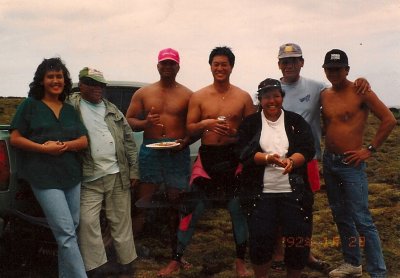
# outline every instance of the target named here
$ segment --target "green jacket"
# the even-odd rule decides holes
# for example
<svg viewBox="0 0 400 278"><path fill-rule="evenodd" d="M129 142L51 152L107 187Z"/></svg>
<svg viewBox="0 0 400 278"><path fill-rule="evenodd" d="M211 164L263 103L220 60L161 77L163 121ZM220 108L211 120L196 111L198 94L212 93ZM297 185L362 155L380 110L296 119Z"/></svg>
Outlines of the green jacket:
<svg viewBox="0 0 400 278"><path fill-rule="evenodd" d="M117 159L122 179L124 189L129 188L131 179L139 179L139 175L137 155L138 154L136 145L133 137L132 130L121 111L113 104L107 100L103 99L106 109L105 121L115 141ZM87 148L81 155L83 167L83 176L91 176L94 172L94 161L92 157L90 148ZM69 96L67 100L77 111L82 120L82 115L80 109L81 94L78 92ZM88 135L89 145L91 139Z"/></svg>

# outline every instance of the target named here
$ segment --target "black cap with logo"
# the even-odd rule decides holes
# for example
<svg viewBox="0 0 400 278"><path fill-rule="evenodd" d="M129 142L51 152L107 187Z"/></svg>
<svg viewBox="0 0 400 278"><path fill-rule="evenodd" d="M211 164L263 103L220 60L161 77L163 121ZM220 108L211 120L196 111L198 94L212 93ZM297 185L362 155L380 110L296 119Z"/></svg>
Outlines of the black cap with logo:
<svg viewBox="0 0 400 278"><path fill-rule="evenodd" d="M331 51L327 52L325 56L324 63L322 66L324 68L346 67L348 66L348 58L345 52L341 50L337 49L332 49Z"/></svg>

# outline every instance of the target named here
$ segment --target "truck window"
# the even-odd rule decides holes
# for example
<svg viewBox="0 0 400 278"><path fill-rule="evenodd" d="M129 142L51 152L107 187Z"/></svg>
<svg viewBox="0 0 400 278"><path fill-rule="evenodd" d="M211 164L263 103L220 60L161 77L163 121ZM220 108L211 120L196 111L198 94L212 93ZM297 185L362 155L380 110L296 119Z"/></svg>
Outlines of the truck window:
<svg viewBox="0 0 400 278"><path fill-rule="evenodd" d="M140 88L135 87L131 87L111 86L106 86L105 98L117 106L121 111L124 115L125 115L130 103L132 95Z"/></svg>

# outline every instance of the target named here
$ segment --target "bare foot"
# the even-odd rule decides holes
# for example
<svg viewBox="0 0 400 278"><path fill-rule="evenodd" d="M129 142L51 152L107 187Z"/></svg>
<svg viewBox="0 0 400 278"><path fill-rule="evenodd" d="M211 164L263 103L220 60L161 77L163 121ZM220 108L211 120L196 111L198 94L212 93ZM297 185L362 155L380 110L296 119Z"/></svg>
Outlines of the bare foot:
<svg viewBox="0 0 400 278"><path fill-rule="evenodd" d="M157 275L159 277L167 277L172 274L180 270L181 263L175 260L171 260L168 265L160 270Z"/></svg>
<svg viewBox="0 0 400 278"><path fill-rule="evenodd" d="M242 259L238 259L238 257L235 261L236 268L236 272L238 277L251 277L251 273L246 269L245 263Z"/></svg>
<svg viewBox="0 0 400 278"><path fill-rule="evenodd" d="M182 257L180 261L180 265L183 269L187 270L191 269L193 265L187 261L183 258Z"/></svg>

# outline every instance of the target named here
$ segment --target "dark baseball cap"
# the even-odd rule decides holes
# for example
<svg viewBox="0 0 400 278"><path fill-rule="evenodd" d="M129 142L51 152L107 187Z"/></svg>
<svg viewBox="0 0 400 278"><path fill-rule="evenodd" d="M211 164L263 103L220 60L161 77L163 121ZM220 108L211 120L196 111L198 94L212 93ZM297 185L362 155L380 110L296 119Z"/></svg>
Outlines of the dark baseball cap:
<svg viewBox="0 0 400 278"><path fill-rule="evenodd" d="M264 80L258 85L258 89L257 91L258 93L262 93L269 89L276 88L281 90L281 85L280 81L275 79L269 78L268 78Z"/></svg>
<svg viewBox="0 0 400 278"><path fill-rule="evenodd" d="M328 52L327 52L325 56L324 63L322 66L324 68L346 67L348 66L348 58L345 52L341 50L337 49L333 49Z"/></svg>

